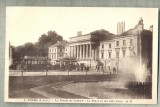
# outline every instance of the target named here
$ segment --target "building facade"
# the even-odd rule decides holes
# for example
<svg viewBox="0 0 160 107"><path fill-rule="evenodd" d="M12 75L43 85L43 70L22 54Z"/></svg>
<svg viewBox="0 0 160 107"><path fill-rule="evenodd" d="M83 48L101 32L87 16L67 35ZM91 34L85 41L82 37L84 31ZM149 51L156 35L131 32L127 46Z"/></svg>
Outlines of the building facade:
<svg viewBox="0 0 160 107"><path fill-rule="evenodd" d="M71 37L69 43L66 45L65 50L65 55L75 58L78 62L79 63L83 63L92 67L96 67L97 61L101 61L102 62L104 66L108 66L112 68L116 66L118 69L119 63L125 59L130 58L141 58L147 60L150 64L151 67L152 63L151 65L152 55L152 34L153 26L150 26L149 30L144 29L143 19L141 18L136 25L132 28L126 31L125 30L125 22L123 22L117 23L117 33L116 35L108 32L105 33L106 37L97 42L93 40L93 34L91 33L83 35L82 36L82 32L77 32L77 36ZM54 46L54 49L51 45L49 52L49 57L52 58L54 57L57 61L58 60L57 53L57 51L53 51L55 55L55 57L51 55L51 46L53 50L58 48ZM100 37L101 36L97 37L100 38Z"/></svg>
<svg viewBox="0 0 160 107"><path fill-rule="evenodd" d="M66 55L68 55L68 50L70 49L67 48L68 42L66 41L61 41L55 44L50 46L48 50L49 51L48 54L48 58L51 59L51 63L52 65L56 64L57 61L62 58Z"/></svg>

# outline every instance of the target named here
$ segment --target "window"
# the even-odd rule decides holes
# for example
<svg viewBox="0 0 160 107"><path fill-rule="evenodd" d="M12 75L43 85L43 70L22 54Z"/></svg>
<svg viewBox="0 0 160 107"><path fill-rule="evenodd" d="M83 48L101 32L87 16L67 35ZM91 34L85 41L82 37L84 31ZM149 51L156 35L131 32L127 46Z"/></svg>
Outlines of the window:
<svg viewBox="0 0 160 107"><path fill-rule="evenodd" d="M126 40L123 40L123 45L126 46Z"/></svg>
<svg viewBox="0 0 160 107"><path fill-rule="evenodd" d="M133 44L133 39L130 39L130 46L134 45Z"/></svg>
<svg viewBox="0 0 160 107"><path fill-rule="evenodd" d="M111 52L109 52L109 58L111 58Z"/></svg>
<svg viewBox="0 0 160 107"><path fill-rule="evenodd" d="M116 52L116 58L119 58L119 52Z"/></svg>
<svg viewBox="0 0 160 107"><path fill-rule="evenodd" d="M123 57L127 56L126 55L126 50L123 50Z"/></svg>
<svg viewBox="0 0 160 107"><path fill-rule="evenodd" d="M56 52L53 56L53 59L56 59Z"/></svg>
<svg viewBox="0 0 160 107"><path fill-rule="evenodd" d="M104 44L102 44L102 50L104 48Z"/></svg>
<svg viewBox="0 0 160 107"><path fill-rule="evenodd" d="M62 49L60 47L60 52L62 52Z"/></svg>
<svg viewBox="0 0 160 107"><path fill-rule="evenodd" d="M34 61L32 61L32 64L34 64Z"/></svg>
<svg viewBox="0 0 160 107"><path fill-rule="evenodd" d="M116 44L116 46L119 46L119 41L117 41Z"/></svg>
<svg viewBox="0 0 160 107"><path fill-rule="evenodd" d="M111 44L109 44L109 48L111 48Z"/></svg>
<svg viewBox="0 0 160 107"><path fill-rule="evenodd" d="M101 53L101 58L104 58L104 52Z"/></svg>
<svg viewBox="0 0 160 107"><path fill-rule="evenodd" d="M37 64L37 61L35 61L35 64Z"/></svg>

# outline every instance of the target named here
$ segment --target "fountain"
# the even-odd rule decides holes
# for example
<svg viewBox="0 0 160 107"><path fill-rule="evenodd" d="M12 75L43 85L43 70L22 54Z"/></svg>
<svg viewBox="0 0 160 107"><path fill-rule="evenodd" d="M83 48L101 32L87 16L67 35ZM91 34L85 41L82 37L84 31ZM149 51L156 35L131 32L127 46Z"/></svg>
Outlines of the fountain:
<svg viewBox="0 0 160 107"><path fill-rule="evenodd" d="M147 58L145 58L141 55L143 55L142 52L142 45L141 41L142 42L140 37L138 38L139 40L139 54L136 56L132 58L130 58L127 60L128 61L124 63L129 64L131 65L126 67L127 69L127 67L131 67L130 69L131 73L133 73L135 78L134 81L128 81L127 86L127 88L136 92L146 95L147 94L148 96L148 93L151 97L152 83L151 76L149 74L150 71L147 66L148 62Z"/></svg>

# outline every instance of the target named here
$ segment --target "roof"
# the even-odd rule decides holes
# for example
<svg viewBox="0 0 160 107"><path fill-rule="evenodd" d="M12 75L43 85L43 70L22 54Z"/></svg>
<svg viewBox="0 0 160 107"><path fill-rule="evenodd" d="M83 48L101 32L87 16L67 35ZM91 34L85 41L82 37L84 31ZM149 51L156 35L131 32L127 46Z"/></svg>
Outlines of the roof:
<svg viewBox="0 0 160 107"><path fill-rule="evenodd" d="M135 28L130 29L123 33L119 35L116 36L119 37L117 36L122 36L135 35L139 35L139 29L137 27L133 27ZM146 29L144 29L143 28L142 33L151 33L151 31Z"/></svg>
<svg viewBox="0 0 160 107"><path fill-rule="evenodd" d="M98 30L97 30L90 33L92 35L91 40L98 40L102 41L105 40L109 40L115 37L116 35L112 33L109 32L109 31L102 29Z"/></svg>
<svg viewBox="0 0 160 107"><path fill-rule="evenodd" d="M65 47L68 43L68 42L64 40L64 41L57 42L56 44L49 46L49 48L52 47Z"/></svg>
<svg viewBox="0 0 160 107"><path fill-rule="evenodd" d="M133 29L129 29L128 31L121 33L123 34L121 34L117 36L121 36L134 35L138 35L139 31L137 28L131 28Z"/></svg>
<svg viewBox="0 0 160 107"><path fill-rule="evenodd" d="M48 60L48 57L44 57L32 56L25 56L24 60L25 59L29 59L36 60Z"/></svg>

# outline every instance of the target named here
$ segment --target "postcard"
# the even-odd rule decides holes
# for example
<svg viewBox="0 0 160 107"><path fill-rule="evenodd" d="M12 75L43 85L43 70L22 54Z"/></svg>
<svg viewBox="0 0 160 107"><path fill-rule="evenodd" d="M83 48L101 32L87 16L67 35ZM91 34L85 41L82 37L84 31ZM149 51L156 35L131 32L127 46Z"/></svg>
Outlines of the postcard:
<svg viewBox="0 0 160 107"><path fill-rule="evenodd" d="M6 25L5 74L5 102L48 103L89 103L112 104L157 104L157 92L158 58L158 8L121 8L93 7L20 7L8 6L6 9Z"/></svg>

